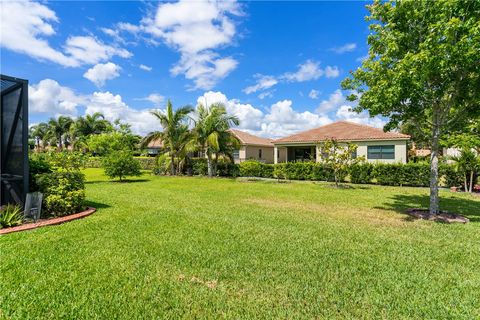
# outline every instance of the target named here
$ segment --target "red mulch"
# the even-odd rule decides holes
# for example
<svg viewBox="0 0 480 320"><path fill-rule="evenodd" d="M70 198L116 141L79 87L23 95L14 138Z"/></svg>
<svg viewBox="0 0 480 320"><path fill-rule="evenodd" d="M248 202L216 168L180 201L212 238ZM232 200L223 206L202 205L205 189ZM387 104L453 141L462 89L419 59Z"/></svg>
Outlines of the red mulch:
<svg viewBox="0 0 480 320"><path fill-rule="evenodd" d="M449 213L441 210L439 214L430 214L429 210L425 209L414 208L407 210L407 214L414 218L439 222L450 223L468 223L469 219L462 215L453 213Z"/></svg>
<svg viewBox="0 0 480 320"><path fill-rule="evenodd" d="M65 216L61 217L47 219L43 220L33 223L28 223L18 226L0 229L0 234L5 234L22 231L29 230L45 226L62 224L63 223L83 218L92 214L97 210L92 207L88 207L85 211L78 213Z"/></svg>

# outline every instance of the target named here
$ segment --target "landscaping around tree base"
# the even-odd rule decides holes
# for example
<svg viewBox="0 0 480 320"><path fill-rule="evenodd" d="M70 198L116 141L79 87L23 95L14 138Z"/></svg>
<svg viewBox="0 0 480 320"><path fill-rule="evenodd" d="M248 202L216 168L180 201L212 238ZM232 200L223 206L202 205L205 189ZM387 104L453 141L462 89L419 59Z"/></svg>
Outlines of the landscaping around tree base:
<svg viewBox="0 0 480 320"><path fill-rule="evenodd" d="M428 209L411 208L406 211L408 215L417 219L427 220L446 223L468 223L470 220L464 216L459 214L445 212L447 211L442 211L438 214L431 214Z"/></svg>
<svg viewBox="0 0 480 320"><path fill-rule="evenodd" d="M23 224L19 226L12 227L0 229L0 234L6 234L15 232L24 231L46 226L55 225L61 224L67 222L83 218L92 214L97 210L93 207L89 207L82 212L60 217L39 220L38 222L28 223Z"/></svg>

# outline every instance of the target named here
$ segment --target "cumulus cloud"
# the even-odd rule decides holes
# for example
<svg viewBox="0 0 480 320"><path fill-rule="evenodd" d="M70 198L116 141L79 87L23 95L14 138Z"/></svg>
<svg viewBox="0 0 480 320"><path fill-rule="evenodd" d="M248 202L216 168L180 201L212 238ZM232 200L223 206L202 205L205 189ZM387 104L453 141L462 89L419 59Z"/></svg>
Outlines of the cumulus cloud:
<svg viewBox="0 0 480 320"><path fill-rule="evenodd" d="M291 72L283 74L283 78L291 82L302 82L304 81L315 80L319 78L324 74L324 70L319 67L319 63L308 59L305 63L301 64L296 72Z"/></svg>
<svg viewBox="0 0 480 320"><path fill-rule="evenodd" d="M31 113L39 113L48 116L68 115L73 116L78 116L80 107L85 109L85 114L92 114L96 112L100 112L104 114L107 120L112 121L119 119L132 125L132 129L135 133L143 135L155 130L159 130L159 124L155 117L150 114L150 110L160 110L158 109L136 109L129 106L125 103L120 95L116 95L108 91L104 92L97 92L87 95L82 95L75 93L72 89L60 85L57 81L50 79L44 79L37 84L29 85L29 104ZM155 98L152 94L150 97Z"/></svg>
<svg viewBox="0 0 480 320"><path fill-rule="evenodd" d="M272 90L270 91L266 91L259 94L258 97L259 99L264 100L262 99L269 97L267 98L272 98L273 96L273 92L276 90Z"/></svg>
<svg viewBox="0 0 480 320"><path fill-rule="evenodd" d="M152 67L142 64L138 67L141 69L145 71L152 71Z"/></svg>
<svg viewBox="0 0 480 320"><path fill-rule="evenodd" d="M275 77L267 75L266 75L257 74L253 76L256 78L256 84L245 88L245 89L242 90L247 94L253 93L258 91L270 88L274 86L278 83L278 81Z"/></svg>
<svg viewBox="0 0 480 320"><path fill-rule="evenodd" d="M153 44L157 44L156 38L180 53L180 59L170 70L173 76L182 74L194 84L191 89L210 89L219 81L224 78L237 67L238 62L231 56L224 57L214 50L230 45L233 41L237 30L233 18L243 15L240 5L234 1L197 1L182 0L172 3L160 3L154 13L144 17L138 26L127 23L119 23L117 28L134 34L145 33L154 37Z"/></svg>
<svg viewBox="0 0 480 320"><path fill-rule="evenodd" d="M165 97L157 93L152 93L146 97L137 99L138 100L142 100L149 101L155 105L155 106L159 106L160 105L165 101Z"/></svg>
<svg viewBox="0 0 480 320"><path fill-rule="evenodd" d="M124 49L108 45L91 36L75 36L69 37L63 47L63 51L58 49L53 48L45 38L56 34L53 24L60 22L55 12L43 4L27 1L16 2L10 1L2 2L0 11L2 36L0 38L0 43L1 47L30 56L37 59L50 61L68 67L77 67L84 64L94 64L106 60L115 55L125 58L131 57L131 53Z"/></svg>
<svg viewBox="0 0 480 320"><path fill-rule="evenodd" d="M145 135L150 131L160 130L158 120L149 112L153 109L142 109L138 110L130 107L123 101L121 96L113 94L108 91L104 92L95 92L90 96L86 105L86 114L92 114L96 112L101 112L107 120L112 121L119 119L130 124L133 132L143 135Z"/></svg>
<svg viewBox="0 0 480 320"><path fill-rule="evenodd" d="M312 99L318 99L318 96L320 92L318 90L313 89L308 93L310 94L308 96Z"/></svg>
<svg viewBox="0 0 480 320"><path fill-rule="evenodd" d="M342 53L350 52L354 51L357 47L357 44L355 43L347 43L343 45L338 47L331 48L331 51L333 51L339 54L344 54Z"/></svg>
<svg viewBox="0 0 480 320"><path fill-rule="evenodd" d="M31 112L38 113L45 113L53 115L76 115L78 106L84 104L86 100L86 97L76 94L72 89L60 85L57 81L50 79L45 79L36 84L29 85L29 107Z"/></svg>
<svg viewBox="0 0 480 320"><path fill-rule="evenodd" d="M370 125L376 127L383 127L387 121L378 116L371 118L368 113L369 112L364 111L360 114L351 110L357 104L347 100L345 95L343 95L342 91L338 89L331 94L328 99L321 102L316 110L316 114L326 114L330 112L335 112L335 116L337 120L345 120L357 123L362 124Z"/></svg>
<svg viewBox="0 0 480 320"><path fill-rule="evenodd" d="M119 76L121 68L117 65L111 62L103 64L98 64L88 70L83 76L87 79L94 83L97 87L103 86L107 80L113 79Z"/></svg>
<svg viewBox="0 0 480 320"><path fill-rule="evenodd" d="M325 69L325 76L328 78L335 78L339 76L339 70L336 66L332 67L331 66L327 66Z"/></svg>
<svg viewBox="0 0 480 320"><path fill-rule="evenodd" d="M210 105L214 103L223 103L226 107L228 112L237 116L240 120L240 124L239 129L258 135L273 138L292 134L299 131L309 129L332 122L327 116L322 116L308 111L298 112L293 109L291 100L283 100L274 104L265 112L249 104L244 104L236 99L228 99L222 92L217 92L209 91L197 99L197 102L206 105Z"/></svg>

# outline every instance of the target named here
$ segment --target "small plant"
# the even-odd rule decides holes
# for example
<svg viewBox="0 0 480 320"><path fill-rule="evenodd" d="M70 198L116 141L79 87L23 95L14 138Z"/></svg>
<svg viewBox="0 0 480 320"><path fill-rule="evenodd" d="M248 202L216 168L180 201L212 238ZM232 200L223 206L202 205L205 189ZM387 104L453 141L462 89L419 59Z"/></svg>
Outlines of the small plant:
<svg viewBox="0 0 480 320"><path fill-rule="evenodd" d="M323 143L321 148L322 156L322 162L333 169L335 185L338 188L338 184L341 179L342 172L346 172L350 166L361 159L354 158L353 154L355 154L357 149L356 145L349 143L342 145L332 138L331 140L327 140Z"/></svg>
<svg viewBox="0 0 480 320"><path fill-rule="evenodd" d="M103 166L106 174L109 178L113 179L117 178L121 181L128 176L141 176L141 168L139 163L133 156L131 152L127 151L118 151L114 152L103 160Z"/></svg>
<svg viewBox="0 0 480 320"><path fill-rule="evenodd" d="M20 207L16 205L8 204L0 208L0 228L3 228L17 226L22 224L23 220L23 215L21 207Z"/></svg>

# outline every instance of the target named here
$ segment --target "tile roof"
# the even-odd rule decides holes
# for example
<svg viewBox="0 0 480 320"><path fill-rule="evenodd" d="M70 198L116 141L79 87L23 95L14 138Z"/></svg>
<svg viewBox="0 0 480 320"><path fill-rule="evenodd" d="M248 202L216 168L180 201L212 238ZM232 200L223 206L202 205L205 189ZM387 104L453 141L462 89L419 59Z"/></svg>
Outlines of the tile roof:
<svg viewBox="0 0 480 320"><path fill-rule="evenodd" d="M312 142L323 141L329 139L334 139L340 141L351 141L374 140L407 140L411 137L404 134L393 132L385 132L381 129L346 121L340 121L309 130L305 131L286 137L274 140L273 144L282 143L293 143Z"/></svg>
<svg viewBox="0 0 480 320"><path fill-rule="evenodd" d="M235 129L230 129L230 130L235 137L239 140L242 145L249 145L264 146L273 147L272 140L270 139L260 137L250 134L246 132Z"/></svg>
<svg viewBox="0 0 480 320"><path fill-rule="evenodd" d="M159 148L163 148L163 141L160 139L155 139L157 140L152 140L152 141L148 143L147 148L153 148L151 149Z"/></svg>

